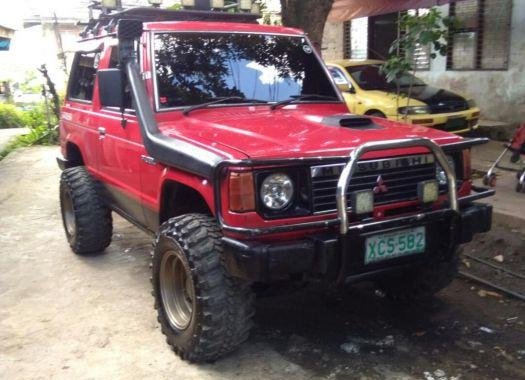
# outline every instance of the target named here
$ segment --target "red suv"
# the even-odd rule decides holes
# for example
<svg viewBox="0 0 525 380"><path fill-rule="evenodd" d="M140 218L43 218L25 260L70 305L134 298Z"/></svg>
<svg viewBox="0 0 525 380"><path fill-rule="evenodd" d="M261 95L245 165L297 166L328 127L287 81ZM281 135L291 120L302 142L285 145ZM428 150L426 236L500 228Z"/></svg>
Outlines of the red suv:
<svg viewBox="0 0 525 380"><path fill-rule="evenodd" d="M494 192L472 186L470 178L470 147L486 140L468 139L433 129L350 114L319 55L302 31L283 27L258 25L253 15L139 8L104 15L87 27L81 49L76 53L61 118L60 203L66 236L73 251L82 256L102 252L112 241L112 211L117 213L155 237L152 280L158 319L169 343L182 358L192 361L210 361L233 350L249 336L254 285L293 280L342 285L359 280L373 280L391 298L407 300L427 297L445 287L456 273L459 246L472 239L473 234L490 230L492 207L472 202Z"/></svg>

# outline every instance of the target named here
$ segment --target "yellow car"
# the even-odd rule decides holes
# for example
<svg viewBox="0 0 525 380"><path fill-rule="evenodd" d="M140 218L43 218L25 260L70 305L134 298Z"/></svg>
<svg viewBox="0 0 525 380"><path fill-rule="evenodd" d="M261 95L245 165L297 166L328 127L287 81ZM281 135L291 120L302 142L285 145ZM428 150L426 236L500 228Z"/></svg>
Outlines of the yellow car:
<svg viewBox="0 0 525 380"><path fill-rule="evenodd" d="M383 73L379 70L384 61L374 60L341 60L326 63L335 82L342 92L351 113L382 117L440 129L456 133L466 132L477 128L480 111L476 106L473 100L468 100L452 92L427 85L421 80L408 73L397 80L401 95L397 101L396 97L397 86L395 82L388 83ZM407 97L411 81L412 85L409 100Z"/></svg>

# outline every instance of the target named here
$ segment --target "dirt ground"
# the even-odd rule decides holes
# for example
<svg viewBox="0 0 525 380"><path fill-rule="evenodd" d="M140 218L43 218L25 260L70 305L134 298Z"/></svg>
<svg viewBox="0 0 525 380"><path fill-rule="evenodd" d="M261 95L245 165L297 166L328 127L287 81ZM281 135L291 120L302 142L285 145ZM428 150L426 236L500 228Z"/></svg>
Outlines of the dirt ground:
<svg viewBox="0 0 525 380"><path fill-rule="evenodd" d="M428 304L402 308L389 303L368 284L358 285L341 294L327 294L312 287L286 295L258 299L257 312L252 337L237 352L213 364L191 365L179 360L166 345L157 325L149 284L149 265L150 238L117 217L113 242L105 254L97 257L78 257L71 253L64 238L58 208L57 193L59 172L54 161L56 147L19 150L0 163L0 378L5 379L119 379L152 378L207 379L427 379L525 379L525 303L491 293L481 296L477 285L458 279ZM525 234L496 226L493 232L480 237L466 248L467 252L490 258L500 252L512 268L524 272Z"/></svg>

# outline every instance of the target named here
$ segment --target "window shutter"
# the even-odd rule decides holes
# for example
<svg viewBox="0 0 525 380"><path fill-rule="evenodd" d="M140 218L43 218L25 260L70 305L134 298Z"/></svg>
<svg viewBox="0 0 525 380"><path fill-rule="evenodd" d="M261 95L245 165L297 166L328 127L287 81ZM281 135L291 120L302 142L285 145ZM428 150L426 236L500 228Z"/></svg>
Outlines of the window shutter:
<svg viewBox="0 0 525 380"><path fill-rule="evenodd" d="M450 15L456 18L460 27L451 35L448 48L447 69L452 70L504 70L508 68L508 60L510 45L510 40L512 0L464 0L450 5Z"/></svg>

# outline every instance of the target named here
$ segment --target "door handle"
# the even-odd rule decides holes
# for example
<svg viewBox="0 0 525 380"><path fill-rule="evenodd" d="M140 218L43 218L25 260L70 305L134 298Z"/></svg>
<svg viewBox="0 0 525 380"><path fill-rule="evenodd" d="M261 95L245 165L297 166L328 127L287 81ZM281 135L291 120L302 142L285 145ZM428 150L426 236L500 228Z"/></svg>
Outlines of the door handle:
<svg viewBox="0 0 525 380"><path fill-rule="evenodd" d="M147 164L155 166L157 162L154 158L146 155L141 155L141 160L145 162Z"/></svg>
<svg viewBox="0 0 525 380"><path fill-rule="evenodd" d="M101 140L105 138L106 133L106 129L103 127L98 127L97 130L99 133L99 140Z"/></svg>

